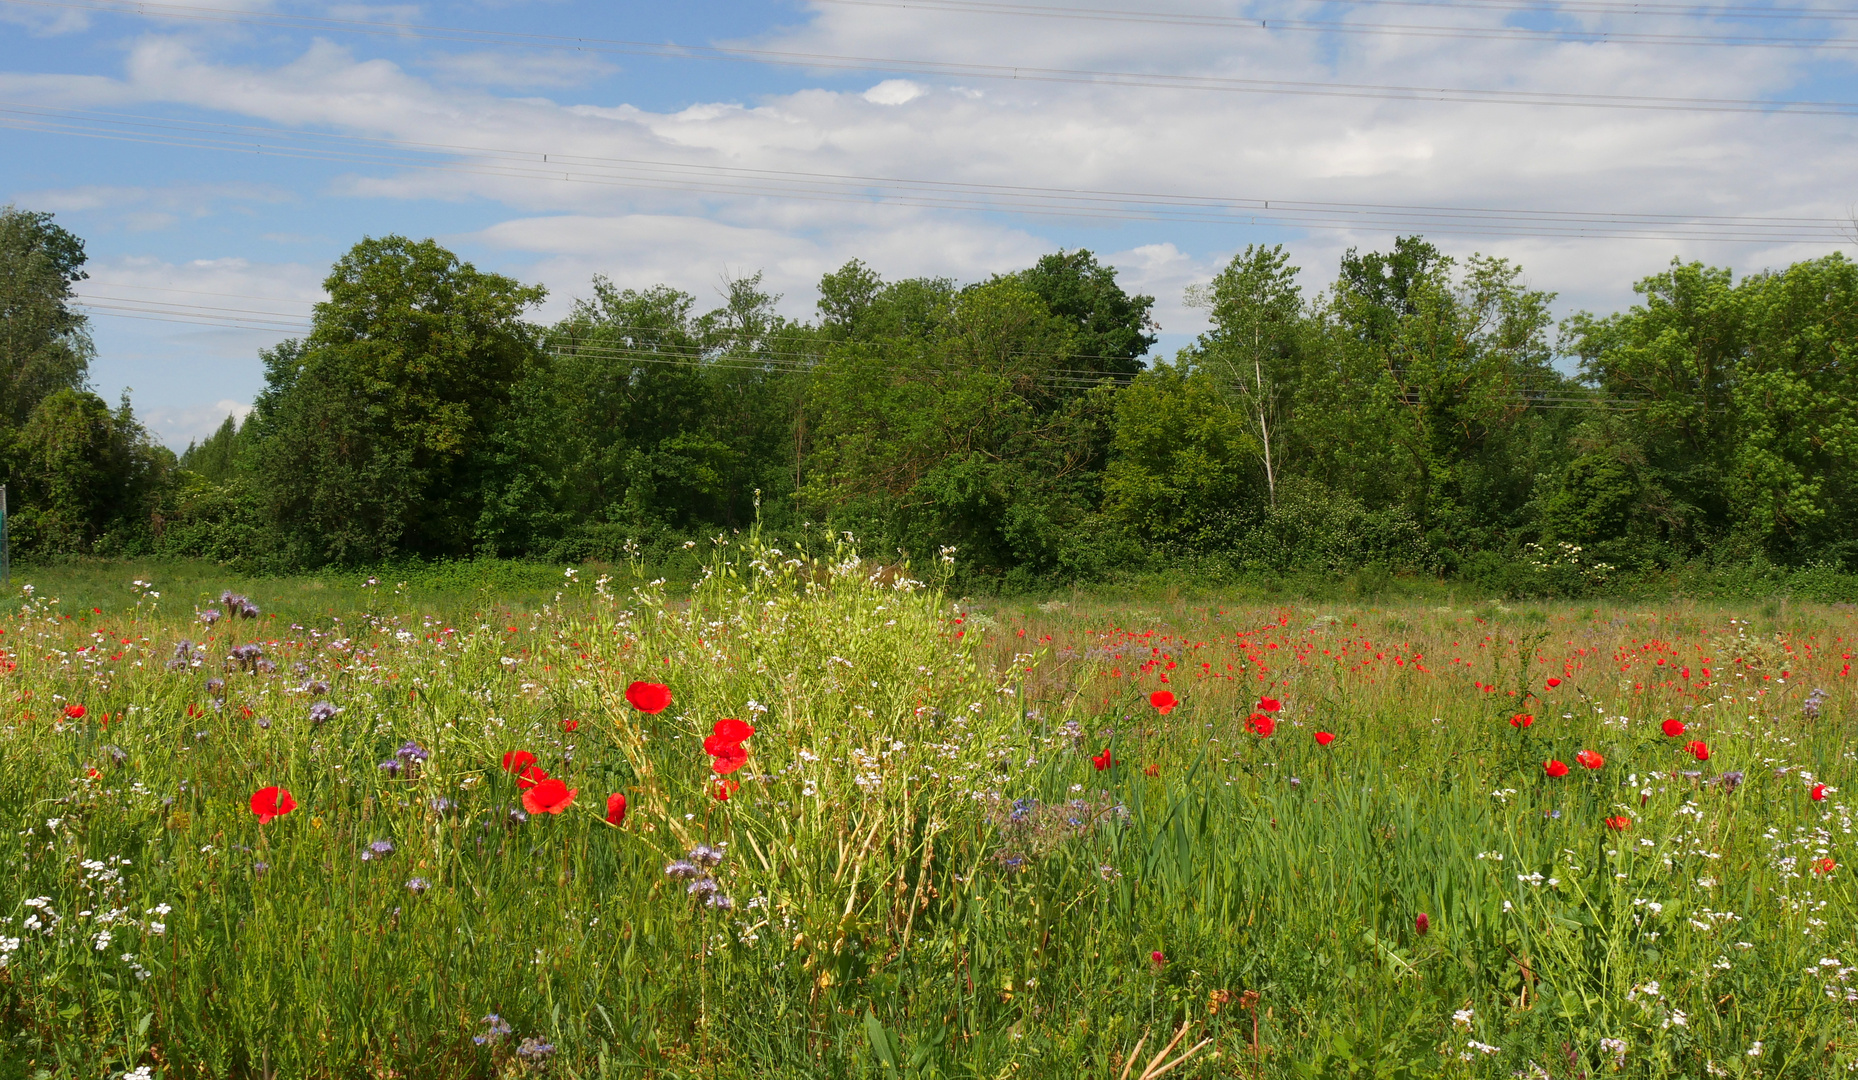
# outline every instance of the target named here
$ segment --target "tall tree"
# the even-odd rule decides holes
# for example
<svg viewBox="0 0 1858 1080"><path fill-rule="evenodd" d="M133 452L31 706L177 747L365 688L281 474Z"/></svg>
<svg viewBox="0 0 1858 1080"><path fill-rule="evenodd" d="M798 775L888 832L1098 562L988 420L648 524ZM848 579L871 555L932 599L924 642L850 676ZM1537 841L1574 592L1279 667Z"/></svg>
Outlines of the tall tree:
<svg viewBox="0 0 1858 1080"><path fill-rule="evenodd" d="M10 206L0 207L0 429L22 425L39 401L56 391L84 389L89 362L94 354L85 316L73 306L73 285L87 277L81 268L86 260L83 241L52 222L52 214L19 210Z"/></svg>
<svg viewBox="0 0 1858 1080"><path fill-rule="evenodd" d="M1073 334L1073 366L1081 371L1130 376L1142 369L1141 358L1156 342L1157 325L1152 317L1153 296L1127 294L1116 281L1116 269L1100 264L1092 252L1082 249L1043 255L1033 267L1011 275L1039 297L1051 313L1066 323Z"/></svg>
<svg viewBox="0 0 1858 1080"><path fill-rule="evenodd" d="M350 562L404 554L456 556L469 553L493 475L490 441L515 388L537 359L536 333L521 315L544 298L545 290L477 270L434 242L391 236L360 241L336 265L323 284L330 298L316 306L312 331L304 342L276 349L267 356L267 385L256 414L261 436L255 462L275 528L292 558L313 563Z"/></svg>
<svg viewBox="0 0 1858 1080"><path fill-rule="evenodd" d="M1288 253L1280 246L1247 245L1207 286L1190 291L1189 302L1208 309L1214 329L1201 337L1192 351L1191 363L1211 371L1238 394L1256 435L1270 502L1276 504L1278 475L1282 457L1282 426L1299 381L1298 368L1305 332L1302 297L1295 278L1300 269L1290 265Z"/></svg>
<svg viewBox="0 0 1858 1080"><path fill-rule="evenodd" d="M1501 534L1520 525L1535 473L1523 450L1533 400L1567 385L1551 366L1549 294L1526 288L1519 268L1504 260L1473 255L1459 274L1455 262L1416 238L1401 238L1392 254L1347 255L1327 312L1333 350L1352 358L1344 367L1379 371L1368 413L1381 421L1410 481L1403 495L1435 550L1465 550L1500 542Z"/></svg>

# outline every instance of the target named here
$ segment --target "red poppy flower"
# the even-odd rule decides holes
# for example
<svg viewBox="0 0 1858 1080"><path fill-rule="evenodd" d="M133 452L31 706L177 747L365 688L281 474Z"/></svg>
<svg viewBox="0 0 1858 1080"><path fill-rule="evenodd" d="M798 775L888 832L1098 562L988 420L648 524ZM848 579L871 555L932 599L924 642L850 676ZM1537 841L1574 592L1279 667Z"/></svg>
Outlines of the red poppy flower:
<svg viewBox="0 0 1858 1080"><path fill-rule="evenodd" d="M1155 763L1150 763L1143 768L1144 775L1151 777L1156 777L1159 773L1159 766Z"/></svg>
<svg viewBox="0 0 1858 1080"><path fill-rule="evenodd" d="M1662 733L1668 737L1678 737L1686 732L1686 725L1681 721L1675 718L1667 718L1661 725Z"/></svg>
<svg viewBox="0 0 1858 1080"><path fill-rule="evenodd" d="M1314 734L1315 741L1321 746L1325 747L1329 746L1334 740L1336 736L1334 734L1324 731L1319 731Z"/></svg>
<svg viewBox="0 0 1858 1080"><path fill-rule="evenodd" d="M1829 874L1837 865L1834 859L1827 857L1818 860L1813 863L1813 872L1820 875Z"/></svg>
<svg viewBox="0 0 1858 1080"><path fill-rule="evenodd" d="M1826 793L1826 785L1823 783L1818 783L1813 786L1809 793L1809 798L1815 801L1823 801Z"/></svg>
<svg viewBox="0 0 1858 1080"><path fill-rule="evenodd" d="M726 778L717 781L712 793L715 799L719 801L727 801L734 792L739 790L740 784L732 778Z"/></svg>
<svg viewBox="0 0 1858 1080"><path fill-rule="evenodd" d="M753 726L741 720L732 718L723 718L714 724L711 738L718 740L723 744L739 743L754 735L756 730ZM706 748L710 745L706 741Z"/></svg>
<svg viewBox="0 0 1858 1080"><path fill-rule="evenodd" d="M502 768L513 774L520 774L524 768L535 763L537 759L534 755L526 751L517 750L505 753L502 758Z"/></svg>
<svg viewBox="0 0 1858 1080"><path fill-rule="evenodd" d="M97 779L102 775L100 770L94 766L88 766L86 776L90 779Z"/></svg>
<svg viewBox="0 0 1858 1080"><path fill-rule="evenodd" d="M267 824L275 818L293 811L297 805L289 791L279 786L270 786L258 790L251 796L250 803L251 812L258 817L260 824Z"/></svg>
<svg viewBox="0 0 1858 1080"><path fill-rule="evenodd" d="M1159 690L1152 693L1149 697L1150 704L1162 715L1166 715L1178 704L1178 700L1172 692L1167 690Z"/></svg>
<svg viewBox="0 0 1858 1080"><path fill-rule="evenodd" d="M526 767L518 774L517 781L519 789L528 790L549 779L549 774L538 766L532 765Z"/></svg>
<svg viewBox="0 0 1858 1080"><path fill-rule="evenodd" d="M1552 759L1545 763L1544 769L1547 775L1552 778L1558 778L1567 775L1569 771L1569 767L1564 763L1558 760Z"/></svg>
<svg viewBox="0 0 1858 1080"><path fill-rule="evenodd" d="M1696 759L1700 761L1708 760L1710 753L1706 743L1702 741L1692 741L1686 745L1685 749L1689 752L1693 754Z"/></svg>
<svg viewBox="0 0 1858 1080"><path fill-rule="evenodd" d="M1587 769L1594 770L1604 766L1604 757L1596 752L1584 749L1575 755L1578 762Z"/></svg>
<svg viewBox="0 0 1858 1080"><path fill-rule="evenodd" d="M627 810L627 801L623 793L613 793L607 798L605 819L607 823L617 826L622 824L625 818Z"/></svg>
<svg viewBox="0 0 1858 1080"><path fill-rule="evenodd" d="M1273 712L1281 710L1282 706L1279 700L1269 697L1262 697L1255 706L1255 711L1266 712Z"/></svg>
<svg viewBox="0 0 1858 1080"><path fill-rule="evenodd" d="M65 718L72 720L81 720L87 715L86 706L79 704L66 705L63 711Z"/></svg>
<svg viewBox="0 0 1858 1080"><path fill-rule="evenodd" d="M571 718L562 720L560 724L561 730L565 733L572 733L577 730L580 725L580 720Z"/></svg>
<svg viewBox="0 0 1858 1080"><path fill-rule="evenodd" d="M1521 728L1528 728L1533 724L1534 718L1532 714L1519 713L1512 716L1509 722L1511 726Z"/></svg>
<svg viewBox="0 0 1858 1080"><path fill-rule="evenodd" d="M1415 922L1416 931L1419 936L1424 936L1429 932L1430 926L1430 920L1426 913L1421 912L1416 915Z"/></svg>
<svg viewBox="0 0 1858 1080"><path fill-rule="evenodd" d="M1246 725L1248 729L1254 732L1260 737L1268 737L1274 733L1276 721L1271 716L1262 712L1255 712L1248 719Z"/></svg>
<svg viewBox="0 0 1858 1080"><path fill-rule="evenodd" d="M634 681L628 687L625 694L627 701L640 711L649 714L657 714L667 708L671 703L672 697L670 689L666 685L641 681Z"/></svg>
<svg viewBox="0 0 1858 1080"><path fill-rule="evenodd" d="M748 751L739 745L730 745L712 753L713 759L712 767L714 772L720 775L733 772L741 768L748 759Z"/></svg>
<svg viewBox="0 0 1858 1080"><path fill-rule="evenodd" d="M577 793L577 789L571 789L559 778L543 778L523 793L522 802L525 809L530 813L560 814L571 805Z"/></svg>
<svg viewBox="0 0 1858 1080"><path fill-rule="evenodd" d="M1105 748L1100 754L1092 755L1091 759L1096 771L1102 771L1111 768L1114 763L1111 748Z"/></svg>
<svg viewBox="0 0 1858 1080"><path fill-rule="evenodd" d="M1605 824L1608 829L1616 831L1625 831L1631 829L1632 823L1630 818L1623 815L1606 817Z"/></svg>
<svg viewBox="0 0 1858 1080"><path fill-rule="evenodd" d="M1551 689L1559 686L1563 680L1558 677L1551 677L1546 680L1546 686Z"/></svg>

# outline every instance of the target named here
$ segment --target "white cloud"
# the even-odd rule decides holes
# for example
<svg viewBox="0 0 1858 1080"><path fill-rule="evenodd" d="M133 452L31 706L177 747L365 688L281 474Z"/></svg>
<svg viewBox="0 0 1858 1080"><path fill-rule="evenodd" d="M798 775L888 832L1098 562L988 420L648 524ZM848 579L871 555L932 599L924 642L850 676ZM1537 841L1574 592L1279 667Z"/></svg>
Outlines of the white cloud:
<svg viewBox="0 0 1858 1080"><path fill-rule="evenodd" d="M890 79L879 83L866 90L862 96L868 102L881 105L902 105L921 97L929 91L926 87L913 81L902 79Z"/></svg>
<svg viewBox="0 0 1858 1080"><path fill-rule="evenodd" d="M746 174L675 172L649 162L983 184L1361 204L1831 216L1844 214L1858 157L1839 117L1509 107L1371 98L1257 95L1023 81L889 77L863 90L811 89L653 110L585 88L560 101L498 95L496 87L574 86L606 69L516 52L456 54L430 61L436 78L320 40L283 65L228 61L198 39L159 33L134 42L121 77L0 74L0 92L55 104L189 105L271 124L313 126L352 134L531 152L519 175L388 168L357 170L329 190L350 199L493 201L507 220L453 238L497 253L565 295L597 269L630 286L668 280L707 299L720 274L763 270L794 313L808 313L817 276L856 255L891 277L944 273L967 279L1021 265L1088 227L1101 256L1121 267L1126 286L1151 292L1169 334L1195 332L1204 317L1180 305L1185 284L1206 278L1248 240L1285 238L1311 294L1329 282L1346 247L1384 248L1396 232L1425 232L1447 252L1503 254L1524 264L1534 284L1563 293L1563 308L1628 303L1630 283L1678 256L1756 267L1825 253L1826 247L1798 244L1725 246L1699 241L1461 236L1389 219L1308 230L1016 215L1009 200L994 214L870 204L837 186ZM966 17L914 8L816 4L809 24L752 43L792 51L1205 75L1241 78L1737 98L1779 93L1805 78L1802 55L1785 50L1661 48L1382 36L1331 37L1129 23ZM577 182L538 176L542 153L582 161ZM1426 8L1424 21L1496 26L1489 12ZM146 200L132 214L187 216L193 209ZM1674 18L1635 25L1695 32L1708 24ZM947 196L920 188L919 203Z"/></svg>
<svg viewBox="0 0 1858 1080"><path fill-rule="evenodd" d="M214 402L184 407L158 407L139 413L139 417L157 441L179 452L190 443L201 441L214 434L230 415L242 423L252 410L252 404L231 399L222 399Z"/></svg>
<svg viewBox="0 0 1858 1080"><path fill-rule="evenodd" d="M507 51L482 51L469 53L437 54L421 64L448 81L486 87L531 88L541 87L562 88L581 86L613 74L617 69L613 64L592 56L554 51L524 54Z"/></svg>

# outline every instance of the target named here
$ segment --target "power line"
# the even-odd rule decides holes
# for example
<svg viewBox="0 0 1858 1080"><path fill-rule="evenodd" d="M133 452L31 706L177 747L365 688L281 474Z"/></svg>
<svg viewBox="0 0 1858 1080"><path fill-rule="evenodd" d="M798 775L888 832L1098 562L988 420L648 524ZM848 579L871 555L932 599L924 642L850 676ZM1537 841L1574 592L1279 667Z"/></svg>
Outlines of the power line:
<svg viewBox="0 0 1858 1080"><path fill-rule="evenodd" d="M865 174L842 174L544 152L146 117L131 114L43 108L0 101L0 127L102 139L343 163L699 194L773 198L1076 218L1125 219L1343 230L1380 229L1497 237L1589 238L1779 243L1845 243L1849 221L1830 217L1640 213L1295 200L928 180Z"/></svg>
<svg viewBox="0 0 1858 1080"><path fill-rule="evenodd" d="M1388 7L1471 11L1482 13L1527 12L1657 18L1736 19L1802 21L1858 21L1858 10L1839 8L1712 5L1626 0L1325 0L1330 6L1368 8ZM967 0L818 0L823 3L924 7L956 7L981 13L1013 14L1022 12L1091 19L1127 20L1199 27L1241 26L1256 23L1256 18L1154 10L1131 11L1088 6L1076 7Z"/></svg>
<svg viewBox="0 0 1858 1080"><path fill-rule="evenodd" d="M1480 40L1510 40L1695 47L1751 47L1842 50L1858 49L1858 40L1807 36L1778 37L1753 34L1686 34L1510 26L1482 27L1351 22L1345 21L1198 15L1179 13L1122 11L1093 8L1063 8L1029 4L985 2L981 0L818 0L840 6L941 11L965 15L1067 20L1258 32L1279 31ZM1858 17L1833 14L1827 21ZM1643 14L1637 11L1620 11L1615 14Z"/></svg>
<svg viewBox="0 0 1858 1080"><path fill-rule="evenodd" d="M1255 94L1434 101L1457 104L1489 104L1667 111L1858 116L1858 102L1628 95L1268 79L918 60L795 51L711 46L485 30L397 22L279 14L190 5L103 0L0 0L18 6L128 13L181 20L236 23L359 34L624 55L721 60L822 70L849 70L944 76L953 78Z"/></svg>
<svg viewBox="0 0 1858 1080"><path fill-rule="evenodd" d="M578 356L657 366L773 374L804 374L818 370L826 352L759 347L749 354L731 353L702 345L659 342L649 346L629 347L589 341L557 342L548 349L556 357ZM84 308L110 317L269 332L301 332L311 328L310 317L217 305L195 305L159 300L124 300L86 297L79 298ZM928 362L918 355L919 369L934 375L991 374L1013 383L1026 383L1054 390L1088 389L1105 384L1126 386L1140 373L1116 373L1085 369L1045 367L1032 371L998 371ZM1545 410L1632 412L1646 404L1638 400L1568 390L1524 390L1501 395L1501 400ZM663 331L663 327L601 324L605 331ZM1065 353L1071 359L1129 359L1098 354ZM1033 350L1001 353L1008 357L1036 357L1053 355ZM185 293L189 290L144 286L112 286ZM856 359L886 361L886 356L865 356ZM204 293L200 295L237 297L241 294Z"/></svg>

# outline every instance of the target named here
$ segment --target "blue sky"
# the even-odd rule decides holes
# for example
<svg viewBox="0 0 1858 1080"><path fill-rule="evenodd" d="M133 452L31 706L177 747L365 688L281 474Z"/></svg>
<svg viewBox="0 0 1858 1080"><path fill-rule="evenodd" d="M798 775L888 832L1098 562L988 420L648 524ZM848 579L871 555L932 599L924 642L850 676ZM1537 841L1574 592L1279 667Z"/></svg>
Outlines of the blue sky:
<svg viewBox="0 0 1858 1080"><path fill-rule="evenodd" d="M1858 202L1858 109L1703 107L1705 100L1858 102L1858 22L1831 7L1751 8L1735 19L1678 4L1637 6L1603 0L1353 0L1346 2L887 0L635 4L548 0L382 5L226 0L134 7L109 0L0 0L0 201L48 211L89 242L96 388L112 400L124 387L157 434L177 448L248 404L262 383L258 350L298 331L330 263L362 235L434 236L479 265L548 286L544 319L561 315L597 272L626 287L670 282L713 304L725 279L761 271L790 315L810 316L819 275L857 256L891 278L933 273L967 280L1018 267L1057 247L1087 247L1118 267L1125 285L1154 295L1168 350L1204 325L1183 295L1249 242L1287 244L1311 293L1327 284L1344 249L1385 247L1397 231L1422 231L1451 253L1507 256L1565 312L1630 304L1632 283L1678 257L1753 270L1854 247L1838 227ZM1447 88L1435 99L1341 86ZM736 49L726 59L640 44ZM1588 95L1586 108L1542 105L1554 94ZM1094 192L1088 214L1051 191ZM1182 220L1177 195L1211 199Z"/></svg>

